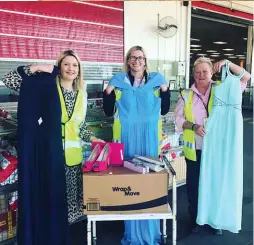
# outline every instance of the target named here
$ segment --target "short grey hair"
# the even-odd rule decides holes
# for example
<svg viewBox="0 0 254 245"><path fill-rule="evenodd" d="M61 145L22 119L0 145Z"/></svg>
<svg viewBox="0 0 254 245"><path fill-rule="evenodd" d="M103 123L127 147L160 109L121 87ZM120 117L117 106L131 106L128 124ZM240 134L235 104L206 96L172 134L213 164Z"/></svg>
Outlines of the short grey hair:
<svg viewBox="0 0 254 245"><path fill-rule="evenodd" d="M195 71L195 69L196 65L204 63L207 63L209 66L212 74L213 72L213 65L210 59L211 58L201 57L197 59L194 63L193 70L193 74Z"/></svg>

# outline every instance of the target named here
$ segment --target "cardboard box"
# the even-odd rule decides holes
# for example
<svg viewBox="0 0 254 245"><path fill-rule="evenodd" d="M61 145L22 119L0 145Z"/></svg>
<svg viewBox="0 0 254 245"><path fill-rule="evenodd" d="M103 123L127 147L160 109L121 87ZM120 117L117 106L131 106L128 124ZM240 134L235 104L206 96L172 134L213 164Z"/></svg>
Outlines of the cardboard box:
<svg viewBox="0 0 254 245"><path fill-rule="evenodd" d="M108 214L112 213L116 214L129 213L151 213L168 212L168 173L165 171L157 172L152 172L148 174L139 174L121 166L116 167L110 166L106 172L95 173L95 172L84 173L83 178L83 182L84 214Z"/></svg>

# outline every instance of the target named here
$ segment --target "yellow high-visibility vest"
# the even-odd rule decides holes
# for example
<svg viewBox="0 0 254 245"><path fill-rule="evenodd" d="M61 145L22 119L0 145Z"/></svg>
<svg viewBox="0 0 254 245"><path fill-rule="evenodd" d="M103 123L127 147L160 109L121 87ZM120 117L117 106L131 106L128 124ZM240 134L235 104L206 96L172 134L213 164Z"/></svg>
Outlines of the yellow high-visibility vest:
<svg viewBox="0 0 254 245"><path fill-rule="evenodd" d="M193 130L189 129L184 129L183 136L183 146L184 156L188 159L194 161L196 161L196 157L195 138L195 133ZM185 89L187 90L182 90L181 93L185 103L184 110L185 117L188 122L195 123L193 112L192 107L193 109L193 94L194 92L190 89ZM214 87L212 84L210 97L208 103L208 110L209 114L210 114L212 107L213 98L214 94ZM218 80L215 85L219 85L220 83Z"/></svg>
<svg viewBox="0 0 254 245"><path fill-rule="evenodd" d="M79 126L84 119L85 115L84 114L83 91L79 89L71 118L68 117L68 115L64 99L59 83L57 83L58 90L60 98L61 105L62 111L61 124L62 122L62 129L63 147L65 156L66 164L69 166L74 166L80 164L82 160L82 153L81 140L79 136Z"/></svg>

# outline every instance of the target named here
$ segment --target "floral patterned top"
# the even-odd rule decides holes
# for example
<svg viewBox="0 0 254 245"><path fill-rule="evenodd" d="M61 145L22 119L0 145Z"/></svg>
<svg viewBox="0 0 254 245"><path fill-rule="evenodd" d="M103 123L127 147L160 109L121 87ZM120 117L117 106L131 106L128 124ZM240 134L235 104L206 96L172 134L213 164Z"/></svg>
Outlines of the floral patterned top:
<svg viewBox="0 0 254 245"><path fill-rule="evenodd" d="M22 78L19 74L18 71L14 70L5 75L2 80L5 85L9 88L16 91L19 91L21 82L22 82ZM67 112L69 117L71 116L74 109L75 102L77 94L77 91L71 91L64 89L61 85L61 88L65 102ZM89 129L88 131L87 126L84 117L84 121L80 124L80 131L79 136L82 140L86 142L90 142L90 138L93 134ZM26 74L30 76L30 75L34 75L37 73L31 73L30 68L30 66L24 66L23 69ZM87 101L86 97L84 100L85 115L86 115Z"/></svg>

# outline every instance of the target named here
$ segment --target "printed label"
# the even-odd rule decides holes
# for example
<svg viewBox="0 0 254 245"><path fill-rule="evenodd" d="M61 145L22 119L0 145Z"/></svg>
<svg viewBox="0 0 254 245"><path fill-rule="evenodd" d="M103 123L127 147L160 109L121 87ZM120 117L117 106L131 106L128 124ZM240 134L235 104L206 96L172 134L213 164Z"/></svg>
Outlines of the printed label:
<svg viewBox="0 0 254 245"><path fill-rule="evenodd" d="M139 196L140 194L140 192L138 192L132 191L131 187L129 186L127 187L112 187L113 192L123 192L125 196Z"/></svg>
<svg viewBox="0 0 254 245"><path fill-rule="evenodd" d="M100 203L98 202L92 202L94 203L90 202L92 203L87 203L87 211L99 211L100 209Z"/></svg>

